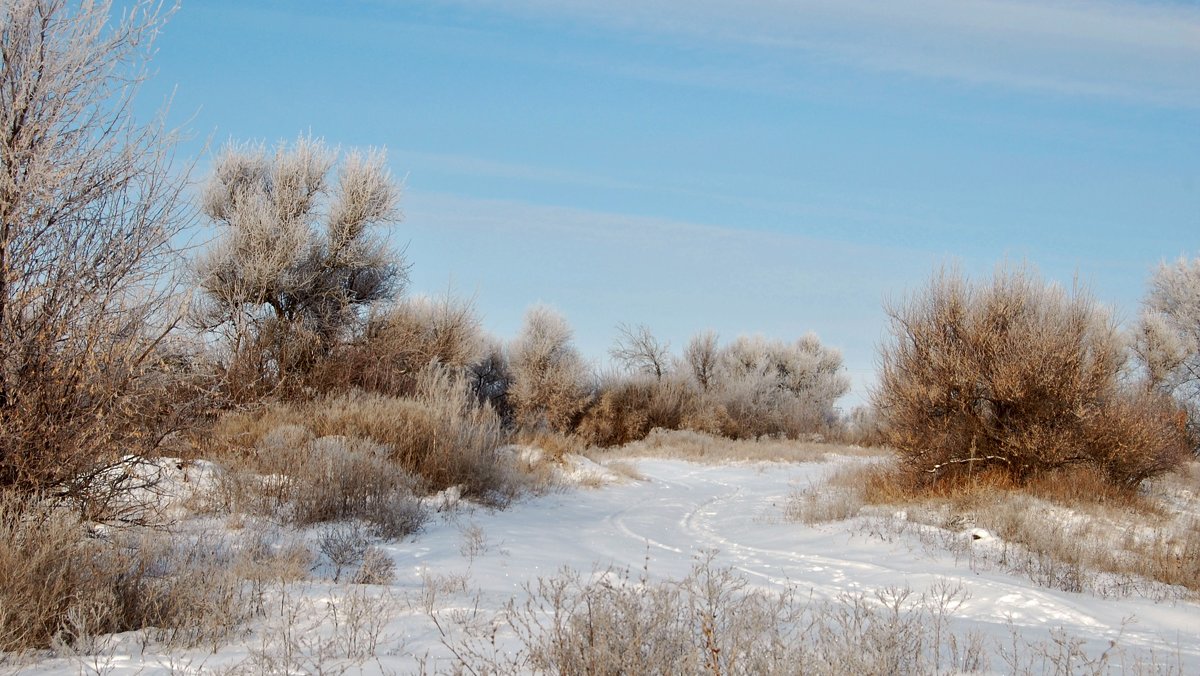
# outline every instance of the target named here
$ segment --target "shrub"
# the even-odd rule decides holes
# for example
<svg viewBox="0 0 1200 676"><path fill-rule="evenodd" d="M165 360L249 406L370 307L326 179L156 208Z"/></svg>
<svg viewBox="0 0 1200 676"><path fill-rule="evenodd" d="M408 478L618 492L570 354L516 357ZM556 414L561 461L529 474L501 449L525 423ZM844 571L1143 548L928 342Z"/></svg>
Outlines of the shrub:
<svg viewBox="0 0 1200 676"><path fill-rule="evenodd" d="M276 428L258 443L252 454L230 462L222 479L225 491L224 501L230 509L240 508L270 515L280 514L299 526L358 518L369 523L380 538L397 539L418 531L426 516L416 497L421 481L387 458L387 449L367 440L335 436L315 438L304 428L285 425Z"/></svg>
<svg viewBox="0 0 1200 676"><path fill-rule="evenodd" d="M299 476L289 481L334 483L347 480L351 485L322 488L339 504L358 495L372 505L375 481L390 482L400 471L420 478L424 488L436 490L460 485L467 494L489 501L505 501L518 488L505 460L496 452L507 440L498 417L488 406L480 406L470 395L467 381L433 364L420 373L415 397L396 397L360 392L320 398L314 401L276 404L261 412L228 416L216 429L221 440L244 451L231 453L231 461L246 463L249 468L266 473L281 465ZM338 436L341 458L313 449L313 442L300 440ZM281 447L270 443L268 436L282 429L293 439ZM299 499L313 501L315 494L305 492ZM278 502L290 502L290 489ZM343 461L356 469L334 466ZM298 451L285 445L302 443ZM336 475L348 473L351 478L339 479Z"/></svg>
<svg viewBox="0 0 1200 676"><path fill-rule="evenodd" d="M1186 450L1186 440L1172 409L1161 397L1129 391L1120 385L1125 365L1124 345L1107 312L1084 292L1067 293L1058 286L1043 284L1031 270L1020 268L998 270L990 284L972 285L957 272L939 272L923 292L888 310L894 340L882 348L880 382L873 401L882 418L885 440L897 450L909 468L935 481L948 476L997 468L1021 483L1052 470L1083 464L1099 467L1115 484L1130 487L1179 463Z"/></svg>
<svg viewBox="0 0 1200 676"><path fill-rule="evenodd" d="M703 397L689 382L673 377L661 379L650 376L627 378L617 376L602 384L596 399L586 410L576 432L590 443L601 446L616 446L645 438L655 428L674 430L704 424Z"/></svg>
<svg viewBox="0 0 1200 676"><path fill-rule="evenodd" d="M323 392L344 391L351 388L397 396L413 395L416 390L420 373L433 362L458 374L464 374L484 358L485 345L479 319L471 303L447 296L439 299L424 297L403 299L369 316L360 336L325 363L321 373L313 378L316 389Z"/></svg>
<svg viewBox="0 0 1200 676"><path fill-rule="evenodd" d="M109 22L109 3L71 3L54 0L9 0L0 5L0 124L5 130L0 142L4 178L0 183L0 431L0 488L73 495L89 490L97 469L124 454L151 451L162 437L162 430L141 428L138 415L159 388L147 384L157 370L156 348L179 320L172 296L175 286L167 275L177 256L171 239L190 224L181 195L188 173L171 164L176 136L158 123L140 124L134 119L134 99L145 74L145 61L167 14L156 1L131 1L121 22Z"/></svg>
<svg viewBox="0 0 1200 676"><path fill-rule="evenodd" d="M572 331L562 316L547 306L536 306L527 313L523 329L509 349L509 365L512 375L512 385L508 395L517 424L533 429L548 428L562 433L571 432L590 399L590 375L587 367L572 342Z"/></svg>
<svg viewBox="0 0 1200 676"><path fill-rule="evenodd" d="M298 548L275 548L254 533L236 539L125 530L103 537L93 536L78 515L61 509L52 502L6 492L0 494L0 652L17 652L54 646L83 652L97 635L151 628L151 638L186 647L223 640L261 605L262 584L303 578L308 566L309 553Z"/></svg>

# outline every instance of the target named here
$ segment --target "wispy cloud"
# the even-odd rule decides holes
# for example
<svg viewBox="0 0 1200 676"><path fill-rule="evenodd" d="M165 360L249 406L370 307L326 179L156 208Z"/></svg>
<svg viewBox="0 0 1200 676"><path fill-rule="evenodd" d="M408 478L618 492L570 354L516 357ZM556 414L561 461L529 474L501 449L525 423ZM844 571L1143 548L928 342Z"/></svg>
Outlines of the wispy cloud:
<svg viewBox="0 0 1200 676"><path fill-rule="evenodd" d="M1109 97L1145 103L1200 106L1200 9L1191 4L1122 0L1081 2L1076 0L835 0L665 0L654 2L639 0L451 0L457 3L540 17L574 20L634 33L690 41L718 42L841 63L882 72L893 72L984 85L1048 91L1061 94Z"/></svg>
<svg viewBox="0 0 1200 676"><path fill-rule="evenodd" d="M401 149L392 149L391 154L397 163L410 169L416 167L461 175L516 180L530 182L621 190L642 189L639 184L596 174L563 169L500 161L482 157L448 153L438 153Z"/></svg>

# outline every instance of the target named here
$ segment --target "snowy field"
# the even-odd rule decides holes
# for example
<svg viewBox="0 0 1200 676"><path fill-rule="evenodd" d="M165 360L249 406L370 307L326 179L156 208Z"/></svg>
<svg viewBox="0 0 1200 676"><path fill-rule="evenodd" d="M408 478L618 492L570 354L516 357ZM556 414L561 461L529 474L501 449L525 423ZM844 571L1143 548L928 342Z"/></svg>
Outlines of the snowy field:
<svg viewBox="0 0 1200 676"><path fill-rule="evenodd" d="M1070 643L1084 655L1100 656L1116 642L1106 665L1115 673L1135 659L1172 673L1200 673L1200 606L1193 602L1132 597L1107 599L1043 588L993 567L972 566L968 557L929 546L911 532L873 533L858 520L809 526L785 518L789 496L816 483L841 462L698 464L679 460L637 459L621 461L642 475L636 479L600 471L575 473L576 485L516 503L505 511L492 511L465 504L436 513L415 538L380 545L396 564L395 582L389 586L299 582L272 593L268 616L223 646L166 652L134 633L99 642L91 655L45 659L26 666L24 673L316 673L454 673L456 665L452 649L462 642L464 627L494 627L494 650L510 654L521 647L498 614L512 598L520 602L537 579L556 575L565 565L587 576L628 569L632 579L675 580L685 577L701 557L713 556L713 566L729 567L752 587L778 592L790 586L807 604L834 603L888 589L937 594L954 587L964 592L947 612L949 625L956 633L979 632L989 644L1013 646L1014 631L1025 644ZM966 532L945 537L968 539L973 547L996 547L995 539ZM1005 663L992 660L986 670L1006 673ZM332 577L320 570L313 578Z"/></svg>

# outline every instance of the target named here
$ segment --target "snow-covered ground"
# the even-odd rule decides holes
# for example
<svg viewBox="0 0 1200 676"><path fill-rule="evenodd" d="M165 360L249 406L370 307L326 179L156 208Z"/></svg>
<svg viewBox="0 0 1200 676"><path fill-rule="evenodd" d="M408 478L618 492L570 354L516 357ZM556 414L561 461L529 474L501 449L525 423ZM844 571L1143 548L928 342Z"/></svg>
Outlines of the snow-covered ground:
<svg viewBox="0 0 1200 676"><path fill-rule="evenodd" d="M958 556L926 547L911 535L877 538L847 522L810 526L788 521L784 515L790 493L818 482L837 462L698 464L678 460L642 459L630 461L644 481L586 472L588 484L521 501L505 511L491 511L467 505L437 513L420 533L407 541L380 545L396 563L396 580L390 587L337 585L327 582L295 583L278 602L287 619L269 618L216 650L169 651L140 643L137 636L118 637L97 655L45 660L29 666L29 673L173 673L270 671L267 653L294 652L291 669L305 672L303 652L335 654L334 636L342 631L340 649L352 641L368 645L376 655L351 668L350 673L414 673L420 669L452 671L453 659L441 631L454 638L459 621L486 622L540 576L552 576L565 566L586 574L609 567L648 572L651 578L682 578L705 552L715 551L715 565L732 567L754 585L776 590L790 584L815 601L836 601L842 595L904 586L919 594L947 581L964 586L970 597L954 611L951 623L956 631L978 630L995 642L1010 642L1013 627L1028 641L1049 641L1052 629L1082 640L1087 651L1101 653L1115 640L1127 656L1154 652L1156 661L1183 673L1200 673L1200 605L1183 601L1159 602L1138 598L1108 599L1035 587L1027 580L996 570L974 570ZM348 593L376 612L359 613L388 619L380 628L352 618L354 604L342 602L334 614L328 602ZM501 627L498 645L516 649ZM984 536L978 546L995 546Z"/></svg>

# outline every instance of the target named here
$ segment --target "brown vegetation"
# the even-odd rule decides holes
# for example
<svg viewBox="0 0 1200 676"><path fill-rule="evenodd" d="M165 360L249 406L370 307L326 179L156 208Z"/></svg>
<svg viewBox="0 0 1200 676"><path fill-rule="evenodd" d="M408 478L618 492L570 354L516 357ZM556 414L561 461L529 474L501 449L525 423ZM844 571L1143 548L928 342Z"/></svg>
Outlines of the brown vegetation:
<svg viewBox="0 0 1200 676"><path fill-rule="evenodd" d="M936 528L935 534L917 532L922 541L967 557L975 566L995 566L1030 577L1037 584L1104 595L1138 593L1153 597L1177 597L1200 592L1200 519L1200 492L1193 478L1175 472L1159 477L1140 493L1113 484L1104 471L1094 466L1070 467L1052 471L1020 483L1002 468L991 467L971 475L955 474L935 483L895 462L875 462L844 467L833 472L824 482L793 494L786 511L790 518L810 524L864 516L872 533L906 532L913 523ZM976 552L960 534L966 527L982 528L998 537L1004 546L998 553Z"/></svg>
<svg viewBox="0 0 1200 676"><path fill-rule="evenodd" d="M155 2L136 2L120 24L109 24L107 7L101 4L72 8L62 0L15 0L2 6L0 91L0 245L0 488L78 494L94 489L95 469L126 453L148 452L162 439L173 419L141 419L162 389L151 381L164 371L161 343L179 319L167 274L176 261L170 239L189 223L179 195L187 177L170 166L174 135L157 124L138 126L132 118L133 98L143 77L145 57L164 19Z"/></svg>
<svg viewBox="0 0 1200 676"><path fill-rule="evenodd" d="M591 398L590 375L589 370L573 344L572 331L562 316L547 306L536 306L527 313L523 330L509 349L509 366L512 376L512 384L508 396L517 424L534 429L547 429L565 433L572 430Z"/></svg>
<svg viewBox="0 0 1200 676"><path fill-rule="evenodd" d="M885 441L898 451L906 467L933 482L986 471L1001 471L1020 484L1047 473L1077 466L1096 467L1115 485L1129 488L1182 462L1188 448L1186 435L1176 422L1175 409L1164 398L1121 383L1126 367L1124 344L1106 312L1084 292L1069 293L1055 286L1047 286L1028 269L1000 269L989 284L973 285L956 272L940 272L920 294L889 310L894 341L883 348L880 381L874 403L880 413Z"/></svg>
<svg viewBox="0 0 1200 676"><path fill-rule="evenodd" d="M169 535L161 532L128 530L102 537L87 537L87 524L55 503L6 492L0 494L0 652L17 652L54 645L66 650L87 650L86 643L101 634L151 627L156 639L183 646L219 643L254 613L263 611L263 584L306 577L310 554L300 547L278 547L251 532L232 539L202 534Z"/></svg>
<svg viewBox="0 0 1200 676"><path fill-rule="evenodd" d="M310 385L319 392L342 392L355 389L395 396L411 395L417 392L419 376L432 362L458 375L465 375L488 356L488 347L477 316L470 302L446 296L441 298L416 297L400 299L385 308L372 312L359 332L320 365L318 371L309 378Z"/></svg>
<svg viewBox="0 0 1200 676"><path fill-rule="evenodd" d="M357 462L376 462L367 458L376 456L396 469L419 479L422 488L430 491L460 485L467 494L487 502L504 503L516 488L503 457L496 452L506 439L499 418L488 407L478 405L470 395L465 382L433 364L422 372L415 397L395 397L359 392L300 402L275 404L259 412L226 416L215 429L216 446L231 460L255 471L268 472L282 464L298 474L296 481L304 481L305 475L322 482L328 457L314 450L311 440L332 437L345 439L343 453L365 457ZM311 495L303 492L302 499L311 499ZM364 467L363 478L372 472ZM323 472L313 477L311 471Z"/></svg>
<svg viewBox="0 0 1200 676"><path fill-rule="evenodd" d="M630 378L614 377L601 384L597 398L584 414L578 426L578 434L590 443L599 446L617 446L644 438L657 428L672 430L681 429L704 429L719 432L720 426L716 411L690 383L672 376L662 379L648 376Z"/></svg>

